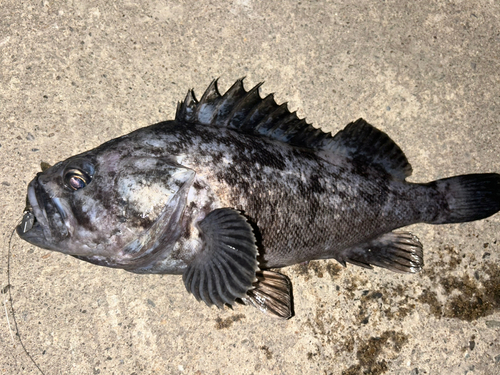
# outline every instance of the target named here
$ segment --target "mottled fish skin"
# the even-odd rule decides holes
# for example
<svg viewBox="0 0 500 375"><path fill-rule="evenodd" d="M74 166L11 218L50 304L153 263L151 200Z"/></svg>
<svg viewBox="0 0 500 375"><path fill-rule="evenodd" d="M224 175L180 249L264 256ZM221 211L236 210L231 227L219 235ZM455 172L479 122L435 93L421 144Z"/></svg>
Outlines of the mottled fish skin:
<svg viewBox="0 0 500 375"><path fill-rule="evenodd" d="M172 124L172 132L179 140L180 148L170 146L170 152L175 155L178 163L198 171L192 189L193 198L187 204L187 213L192 221L216 208L233 207L244 212L258 231L258 236L262 239L260 261L263 268L283 267L308 260L335 257L335 252L400 227L416 222L432 220L443 207L432 197L436 193L427 186L417 185L391 180L387 174L379 170L365 169L339 156L336 166L327 162L311 151L260 139L257 143L254 138L231 130L193 125L189 126ZM159 140L165 133L165 124L158 124L158 131L139 133L144 139L135 139L133 143L146 144L152 139ZM187 231L180 239L179 246L184 247L191 241L195 241L199 233Z"/></svg>
<svg viewBox="0 0 500 375"><path fill-rule="evenodd" d="M98 265L125 269L132 272L182 274L186 289L201 301L221 307L241 300L273 315L288 319L293 313L290 281L283 275L266 269L283 267L309 260L334 258L343 264L348 262L365 267L378 266L399 272L418 272L423 266L422 246L416 237L407 232L395 233L394 229L421 222L436 224L464 222L486 218L500 210L500 175L494 173L459 176L423 184L408 183L404 179L411 174L411 167L403 153L390 138L361 119L348 125L335 136L313 128L281 105L277 105L272 97L260 98L257 86L246 92L240 79L223 95L219 94L215 80L198 103L191 90L179 105L176 119L140 129L45 169L29 184L27 209L17 231L21 238L40 247L65 253Z"/></svg>

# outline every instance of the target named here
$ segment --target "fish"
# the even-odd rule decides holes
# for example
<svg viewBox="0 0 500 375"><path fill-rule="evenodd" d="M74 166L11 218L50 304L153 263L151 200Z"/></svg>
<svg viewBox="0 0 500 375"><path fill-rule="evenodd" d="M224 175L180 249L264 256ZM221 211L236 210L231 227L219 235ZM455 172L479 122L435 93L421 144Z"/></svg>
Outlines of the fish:
<svg viewBox="0 0 500 375"><path fill-rule="evenodd" d="M177 107L175 119L144 127L50 166L46 164L28 185L25 210L16 230L20 238L38 247L63 253L96 265L121 269L138 274L181 274L186 291L209 306L231 307L238 303L253 306L271 316L287 320L294 315L291 280L278 269L312 260L334 259L344 266L348 263L367 268L380 267L400 273L417 273L424 267L423 247L417 236L400 228L416 223L440 224L469 222L486 218L500 211L500 175L496 173L467 174L424 183L407 182L413 170L403 152L389 136L362 119L350 123L335 135L312 126L289 110L286 103L278 105L271 94L261 98L259 84L247 91L240 78L224 94L220 94L217 79L212 82L199 101L191 88Z"/></svg>

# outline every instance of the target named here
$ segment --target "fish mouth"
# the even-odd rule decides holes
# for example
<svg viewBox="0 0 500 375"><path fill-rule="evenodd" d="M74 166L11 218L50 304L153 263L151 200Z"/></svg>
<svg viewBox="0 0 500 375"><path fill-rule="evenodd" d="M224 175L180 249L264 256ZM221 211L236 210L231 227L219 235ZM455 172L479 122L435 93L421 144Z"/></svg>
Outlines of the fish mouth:
<svg viewBox="0 0 500 375"><path fill-rule="evenodd" d="M27 193L26 204L20 224L16 228L16 232L22 239L39 247L51 250L54 250L54 240L61 240L69 235L65 222L68 217L59 198L50 196L39 182L37 177L30 182Z"/></svg>

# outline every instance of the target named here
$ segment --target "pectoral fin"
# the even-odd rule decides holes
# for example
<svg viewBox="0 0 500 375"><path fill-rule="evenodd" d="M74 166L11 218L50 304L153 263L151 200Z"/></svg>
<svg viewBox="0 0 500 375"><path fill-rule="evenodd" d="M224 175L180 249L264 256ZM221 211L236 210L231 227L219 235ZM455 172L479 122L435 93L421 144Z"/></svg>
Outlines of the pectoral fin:
<svg viewBox="0 0 500 375"><path fill-rule="evenodd" d="M403 273L415 273L420 271L423 266L423 256L422 245L416 236L408 232L403 232L399 233L389 232L378 237L368 242L346 250L336 259L343 264L347 262L366 268L372 268L371 265L386 268L393 271Z"/></svg>
<svg viewBox="0 0 500 375"><path fill-rule="evenodd" d="M215 305L221 308L224 304L233 305L237 298L244 298L249 290L253 288L252 284L256 281L256 272L258 268L258 263L256 259L258 253L252 228L245 218L235 210L228 208L222 208L210 212L199 224L203 248L191 263L183 275L183 281L188 291L194 295L197 300L203 300L208 306Z"/></svg>

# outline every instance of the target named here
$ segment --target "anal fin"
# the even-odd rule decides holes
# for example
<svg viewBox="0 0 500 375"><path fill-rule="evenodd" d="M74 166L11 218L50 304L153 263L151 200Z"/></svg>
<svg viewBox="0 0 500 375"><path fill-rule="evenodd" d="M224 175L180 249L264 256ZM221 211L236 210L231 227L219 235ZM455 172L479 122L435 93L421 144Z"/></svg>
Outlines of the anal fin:
<svg viewBox="0 0 500 375"><path fill-rule="evenodd" d="M247 305L252 305L257 308L262 312L281 319L290 319L293 315L293 310L292 287L291 283L287 276L273 271L266 270L257 272L257 282L254 283L254 288L248 291L246 296L240 300Z"/></svg>
<svg viewBox="0 0 500 375"><path fill-rule="evenodd" d="M418 273L422 268L424 263L422 245L416 236L409 232L401 232L399 233L389 232L378 237L368 242L345 250L339 258L338 256L338 261L344 264L348 262L366 268L372 268L372 266L376 266L388 269L395 272L404 273Z"/></svg>

